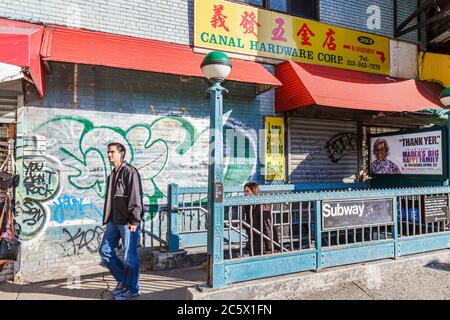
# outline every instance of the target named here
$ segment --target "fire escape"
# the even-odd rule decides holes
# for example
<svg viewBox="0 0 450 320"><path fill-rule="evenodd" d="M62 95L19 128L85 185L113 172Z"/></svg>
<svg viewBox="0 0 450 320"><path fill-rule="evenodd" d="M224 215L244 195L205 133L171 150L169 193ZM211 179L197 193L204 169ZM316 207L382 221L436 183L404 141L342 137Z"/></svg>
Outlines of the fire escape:
<svg viewBox="0 0 450 320"><path fill-rule="evenodd" d="M396 38L409 33L418 29L418 41L421 42L421 32L425 27L426 39L424 50L425 51L447 54L450 54L450 0L417 0L417 8L411 15L398 25L398 0L394 0L394 36ZM414 26L406 27L415 19L417 23Z"/></svg>

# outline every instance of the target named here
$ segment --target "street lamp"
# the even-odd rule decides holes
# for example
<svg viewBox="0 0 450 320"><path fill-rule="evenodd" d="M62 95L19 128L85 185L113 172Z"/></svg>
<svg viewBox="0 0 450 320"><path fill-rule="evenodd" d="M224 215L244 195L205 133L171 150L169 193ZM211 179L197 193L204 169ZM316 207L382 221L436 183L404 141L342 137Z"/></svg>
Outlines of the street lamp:
<svg viewBox="0 0 450 320"><path fill-rule="evenodd" d="M443 90L440 96L440 100L443 105L447 107L450 107L450 87L447 87L447 88Z"/></svg>
<svg viewBox="0 0 450 320"><path fill-rule="evenodd" d="M225 286L224 276L223 253L223 238L224 218L223 195L224 188L223 141L223 107L222 98L223 92L229 92L220 85L230 73L232 66L230 59L223 52L213 51L206 55L201 64L202 71L204 75L213 85L206 91L209 93L211 102L210 123L209 160L208 183L208 278L208 285L215 288Z"/></svg>

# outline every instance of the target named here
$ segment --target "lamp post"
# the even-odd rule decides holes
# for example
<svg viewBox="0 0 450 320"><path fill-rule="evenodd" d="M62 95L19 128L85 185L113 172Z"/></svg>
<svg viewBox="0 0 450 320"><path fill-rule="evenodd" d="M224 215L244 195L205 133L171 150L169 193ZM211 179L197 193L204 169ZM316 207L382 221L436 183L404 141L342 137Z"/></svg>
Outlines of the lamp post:
<svg viewBox="0 0 450 320"><path fill-rule="evenodd" d="M216 288L225 286L223 258L223 239L224 217L223 197L224 187L223 134L223 92L229 92L220 85L230 73L232 66L230 59L223 52L213 51L206 55L201 64L202 71L204 75L213 85L206 91L209 93L211 102L210 123L209 160L208 183L208 258L208 286Z"/></svg>
<svg viewBox="0 0 450 320"><path fill-rule="evenodd" d="M447 87L447 88L443 90L440 96L440 100L443 105L447 107L450 107L450 87Z"/></svg>

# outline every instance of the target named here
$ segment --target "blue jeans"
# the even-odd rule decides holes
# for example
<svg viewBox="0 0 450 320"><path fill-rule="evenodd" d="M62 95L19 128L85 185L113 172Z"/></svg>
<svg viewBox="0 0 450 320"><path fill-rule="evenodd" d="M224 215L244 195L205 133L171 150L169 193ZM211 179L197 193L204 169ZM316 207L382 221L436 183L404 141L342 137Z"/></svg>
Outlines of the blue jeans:
<svg viewBox="0 0 450 320"><path fill-rule="evenodd" d="M115 279L120 283L123 283L127 289L134 293L139 291L139 258L137 250L140 228L138 227L136 231L132 232L129 230L127 225L116 225L111 222L108 222L99 251L101 257L103 262L110 271ZM117 247L120 239L122 239L124 254L124 262L117 257L115 250Z"/></svg>

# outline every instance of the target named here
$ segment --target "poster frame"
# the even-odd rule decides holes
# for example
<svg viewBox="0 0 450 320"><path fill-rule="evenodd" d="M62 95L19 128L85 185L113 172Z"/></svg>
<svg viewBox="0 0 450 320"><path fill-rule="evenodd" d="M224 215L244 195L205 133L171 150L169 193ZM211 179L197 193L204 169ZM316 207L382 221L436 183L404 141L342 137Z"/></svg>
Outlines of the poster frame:
<svg viewBox="0 0 450 320"><path fill-rule="evenodd" d="M264 157L263 162L263 166L261 166L261 169L263 177L264 183L269 184L283 184L286 182L287 172L286 155L287 149L286 139L287 141L286 134L287 134L286 119L284 116L272 115L263 115L264 133L264 143L260 146L264 148L263 157ZM267 145L267 131L268 129L266 125L267 121L267 118L278 118L283 119L283 136L284 138L282 142L283 144L283 152L284 162L283 160L284 172L283 179L267 179L266 172L266 167L267 155L266 151Z"/></svg>
<svg viewBox="0 0 450 320"><path fill-rule="evenodd" d="M389 226L395 224L394 215L394 206L393 199L384 197L382 198L372 198L356 199L334 200L325 200L321 202L322 209L325 202L327 204L330 203L338 203L362 201L386 201L391 202L391 209L392 209L390 213L391 217L391 221L382 223L373 223L357 224L349 226L335 227L325 227L325 217L321 214L321 221L322 231L331 231L350 230L362 228L374 227L383 226Z"/></svg>
<svg viewBox="0 0 450 320"><path fill-rule="evenodd" d="M448 145L447 126L433 126L428 128L413 129L409 129L392 132L367 135L367 140L366 142L368 147L368 171L371 178L378 180L383 180L387 182L392 182L399 181L410 182L415 180L426 181L442 181L448 179ZM370 165L373 159L371 140L373 138L392 136L428 132L432 131L441 131L442 155L442 174L438 174L434 175L430 174L372 174Z"/></svg>

